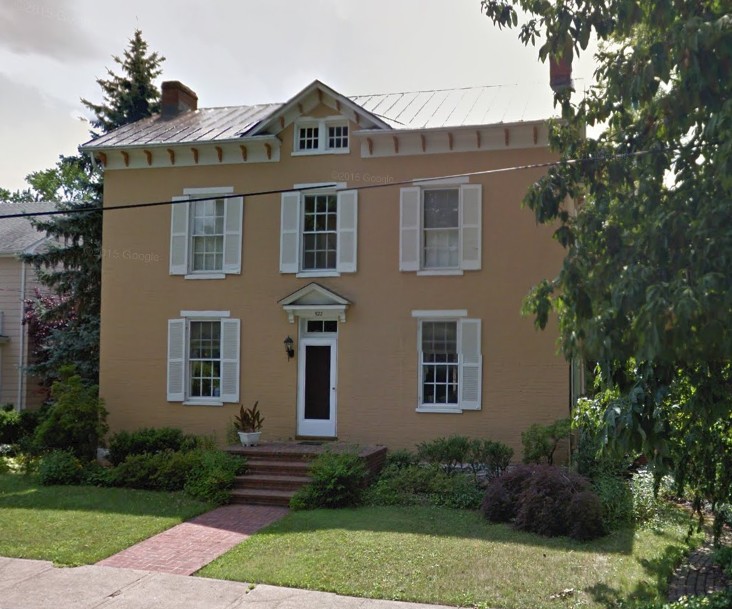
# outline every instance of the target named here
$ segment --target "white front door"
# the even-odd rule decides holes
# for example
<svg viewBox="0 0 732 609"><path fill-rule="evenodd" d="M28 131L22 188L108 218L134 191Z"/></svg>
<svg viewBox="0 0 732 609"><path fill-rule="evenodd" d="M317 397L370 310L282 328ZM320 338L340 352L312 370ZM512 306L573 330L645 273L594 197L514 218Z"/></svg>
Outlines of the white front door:
<svg viewBox="0 0 732 609"><path fill-rule="evenodd" d="M320 338L304 337L299 341L298 366L298 435L316 437L336 437L336 402L337 360L336 356L337 338Z"/></svg>

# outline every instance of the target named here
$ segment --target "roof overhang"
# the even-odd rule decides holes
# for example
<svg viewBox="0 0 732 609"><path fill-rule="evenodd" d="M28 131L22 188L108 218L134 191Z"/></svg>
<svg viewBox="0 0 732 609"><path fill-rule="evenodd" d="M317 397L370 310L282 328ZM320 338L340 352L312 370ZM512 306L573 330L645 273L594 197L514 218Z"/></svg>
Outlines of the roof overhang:
<svg viewBox="0 0 732 609"><path fill-rule="evenodd" d="M287 315L289 323L294 323L296 317L307 319L330 320L336 319L342 323L346 323L346 309L352 303L345 298L317 283L313 282L294 292L279 301Z"/></svg>

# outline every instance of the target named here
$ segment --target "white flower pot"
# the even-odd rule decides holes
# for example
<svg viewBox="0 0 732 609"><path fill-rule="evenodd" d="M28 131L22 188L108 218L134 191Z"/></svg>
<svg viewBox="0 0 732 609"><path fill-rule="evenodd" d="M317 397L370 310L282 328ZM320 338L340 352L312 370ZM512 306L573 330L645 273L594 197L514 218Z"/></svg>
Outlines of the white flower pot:
<svg viewBox="0 0 732 609"><path fill-rule="evenodd" d="M257 445L262 432L246 432L238 431L239 438L242 446L255 446Z"/></svg>

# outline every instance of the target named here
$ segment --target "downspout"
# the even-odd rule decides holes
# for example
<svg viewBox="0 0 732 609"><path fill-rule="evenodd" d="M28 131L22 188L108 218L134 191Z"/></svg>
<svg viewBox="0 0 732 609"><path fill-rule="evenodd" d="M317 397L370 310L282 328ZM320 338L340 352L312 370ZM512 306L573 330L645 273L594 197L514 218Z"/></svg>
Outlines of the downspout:
<svg viewBox="0 0 732 609"><path fill-rule="evenodd" d="M21 260L21 278L20 301L20 320L21 326L19 334L19 357L20 361L18 371L17 405L15 410L20 411L25 409L24 398L24 380L26 372L27 356L25 349L27 328L23 323L25 303L26 283L26 264L24 260Z"/></svg>

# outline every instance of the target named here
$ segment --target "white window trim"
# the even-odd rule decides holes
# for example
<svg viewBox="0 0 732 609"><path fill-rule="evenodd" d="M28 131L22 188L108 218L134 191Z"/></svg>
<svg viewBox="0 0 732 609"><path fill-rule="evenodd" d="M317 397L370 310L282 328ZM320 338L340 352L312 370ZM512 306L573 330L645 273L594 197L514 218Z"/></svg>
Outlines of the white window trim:
<svg viewBox="0 0 732 609"><path fill-rule="evenodd" d="M326 278L331 278L340 277L341 273L335 270L319 270L302 270L294 275L298 278L309 278L313 277Z"/></svg>
<svg viewBox="0 0 732 609"><path fill-rule="evenodd" d="M453 321L457 324L458 374L462 376L461 369L464 364L461 348L461 334L463 330L460 326L461 319L467 318L468 313L466 309L458 310L412 310L412 317L418 319L417 344L417 356L418 402L414 412L421 413L444 414L461 414L467 410L477 410L473 408L462 408L460 402L454 405L443 405L431 406L422 403L423 380L422 355L422 322L437 321L442 322ZM458 396L461 396L462 388L458 385Z"/></svg>
<svg viewBox="0 0 732 609"><path fill-rule="evenodd" d="M470 176L458 176L460 177L448 178L443 178L431 180L427 179L419 179L412 182L414 186L417 186L422 188L437 187L445 187L458 186L470 183Z"/></svg>
<svg viewBox="0 0 732 609"><path fill-rule="evenodd" d="M204 271L200 272L201 273L192 271L191 273L184 275L184 279L189 280L218 280L226 278L226 274L222 273L209 273Z"/></svg>
<svg viewBox="0 0 732 609"><path fill-rule="evenodd" d="M229 318L230 316L230 311L221 311L207 310L203 311L181 310L180 313L180 317L190 319L194 319Z"/></svg>
<svg viewBox="0 0 732 609"><path fill-rule="evenodd" d="M448 321L452 320L457 321L461 318L469 316L467 309L457 309L455 310L412 310L411 315L414 318L422 319L427 321L434 320Z"/></svg>
<svg viewBox="0 0 732 609"><path fill-rule="evenodd" d="M421 270L416 272L417 276L463 276L465 272L461 269L446 268L444 269L429 269Z"/></svg>
<svg viewBox="0 0 732 609"><path fill-rule="evenodd" d="M292 156L305 156L329 154L349 154L352 135L349 122L347 119L341 116L332 116L320 118L303 118L295 121L293 132L293 139ZM348 138L348 147L344 148L328 148L326 143L328 135L327 128L331 126L345 126L349 127ZM318 126L318 148L301 150L298 149L299 143L299 132L300 128L312 127Z"/></svg>
<svg viewBox="0 0 732 609"><path fill-rule="evenodd" d="M209 195L234 194L234 187L207 187L205 188L183 188L183 194L191 196L195 198L208 198L205 196Z"/></svg>

